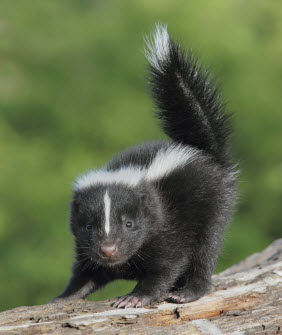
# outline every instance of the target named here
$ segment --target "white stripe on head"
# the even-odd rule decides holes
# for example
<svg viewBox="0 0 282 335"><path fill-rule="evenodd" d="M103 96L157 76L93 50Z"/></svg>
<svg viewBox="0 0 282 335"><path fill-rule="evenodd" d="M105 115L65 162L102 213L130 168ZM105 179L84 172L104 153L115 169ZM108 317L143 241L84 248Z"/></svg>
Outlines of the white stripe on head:
<svg viewBox="0 0 282 335"><path fill-rule="evenodd" d="M144 170L137 167L132 166L130 167L123 168L119 170L110 171L104 170L93 170L88 172L77 178L74 184L74 189L75 191L99 184L124 184L132 187L136 186L139 182L145 175Z"/></svg>
<svg viewBox="0 0 282 335"><path fill-rule="evenodd" d="M167 25L156 24L156 27L152 35L148 36L144 38L146 44L145 55L152 67L161 72L162 72L162 68L161 63L168 60L170 48L170 40L169 35L167 31Z"/></svg>
<svg viewBox="0 0 282 335"><path fill-rule="evenodd" d="M180 145L172 145L166 149L162 149L159 151L149 167L146 175L146 179L150 181L157 180L162 178L169 174L177 168L181 167L192 160L197 155L198 151L197 149L179 144Z"/></svg>
<svg viewBox="0 0 282 335"><path fill-rule="evenodd" d="M109 235L110 229L110 216L111 200L108 193L108 190L106 190L104 197L105 216L105 229L106 235Z"/></svg>

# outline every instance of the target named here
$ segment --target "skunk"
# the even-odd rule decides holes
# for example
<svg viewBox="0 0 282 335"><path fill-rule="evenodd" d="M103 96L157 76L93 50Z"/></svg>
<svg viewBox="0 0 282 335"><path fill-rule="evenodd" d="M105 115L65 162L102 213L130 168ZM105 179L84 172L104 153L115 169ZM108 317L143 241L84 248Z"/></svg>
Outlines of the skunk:
<svg viewBox="0 0 282 335"><path fill-rule="evenodd" d="M144 144L123 151L100 170L92 170L77 178L74 184L70 218L70 228L74 236L76 256L69 282L63 293L51 302L56 302L66 299L82 299L111 281L118 279L137 280L137 284L130 294L117 298L113 306L118 308L141 307L162 300L166 300L178 303L187 303L198 299L211 290L211 278L220 249L224 230L231 218L236 200L236 185L237 173L233 164L229 147L229 137L231 130L230 116L226 112L219 93L207 70L200 65L191 52L187 53L183 48L168 35L167 26L157 25L151 36L145 39L147 46L145 54L149 62L150 87L157 111L156 115L164 132L172 141L158 141Z"/></svg>

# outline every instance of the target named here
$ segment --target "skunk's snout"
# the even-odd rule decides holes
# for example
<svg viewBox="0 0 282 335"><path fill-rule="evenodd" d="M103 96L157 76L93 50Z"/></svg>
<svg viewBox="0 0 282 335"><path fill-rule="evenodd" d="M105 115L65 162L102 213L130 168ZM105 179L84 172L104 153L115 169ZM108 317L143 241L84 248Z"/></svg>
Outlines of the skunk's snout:
<svg viewBox="0 0 282 335"><path fill-rule="evenodd" d="M99 252L103 257L106 257L110 258L116 255L117 251L117 245L114 243L103 243L100 247Z"/></svg>

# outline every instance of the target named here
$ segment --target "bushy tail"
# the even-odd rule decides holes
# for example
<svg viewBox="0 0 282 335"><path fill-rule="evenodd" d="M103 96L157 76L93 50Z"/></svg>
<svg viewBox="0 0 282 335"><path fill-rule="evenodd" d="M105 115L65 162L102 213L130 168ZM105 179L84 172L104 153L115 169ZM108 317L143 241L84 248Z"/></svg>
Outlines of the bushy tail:
<svg viewBox="0 0 282 335"><path fill-rule="evenodd" d="M147 49L145 51L146 56L150 63L150 81L152 93L158 110L156 115L161 121L162 127L165 133L175 141L185 144L193 146L206 152L213 156L215 160L224 165L229 165L228 140L231 129L229 116L225 112L223 104L213 81L210 80L208 71L199 65L197 60L193 57L192 52L186 53L179 44L174 42L168 34L166 26L157 25L155 30L150 38L146 38Z"/></svg>

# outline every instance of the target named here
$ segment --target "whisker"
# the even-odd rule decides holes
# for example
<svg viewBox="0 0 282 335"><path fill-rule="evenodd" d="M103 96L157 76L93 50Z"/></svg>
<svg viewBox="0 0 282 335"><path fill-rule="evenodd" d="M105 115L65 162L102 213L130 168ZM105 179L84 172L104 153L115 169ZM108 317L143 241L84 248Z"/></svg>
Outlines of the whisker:
<svg viewBox="0 0 282 335"><path fill-rule="evenodd" d="M142 257L141 256L137 251L136 256L138 257L143 261L144 261L146 260Z"/></svg>
<svg viewBox="0 0 282 335"><path fill-rule="evenodd" d="M92 247L88 246L84 246L82 247L76 247L76 249L79 249L77 250L82 249L89 249Z"/></svg>
<svg viewBox="0 0 282 335"><path fill-rule="evenodd" d="M136 264L132 258L131 260L136 268L137 269L139 270L138 266Z"/></svg>
<svg viewBox="0 0 282 335"><path fill-rule="evenodd" d="M131 271L131 269L130 264L127 260L125 264L128 266L128 267L130 271Z"/></svg>
<svg viewBox="0 0 282 335"><path fill-rule="evenodd" d="M90 267L92 263L90 262L92 261L87 261L89 262L86 262L82 269L82 271L87 270L85 269L89 268L89 265Z"/></svg>
<svg viewBox="0 0 282 335"><path fill-rule="evenodd" d="M144 258L152 258L152 256L144 252L145 251L138 250L137 254L141 254Z"/></svg>

